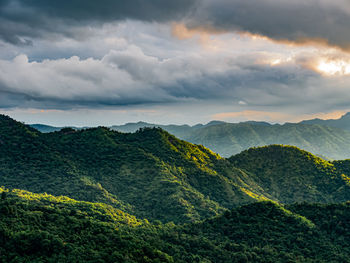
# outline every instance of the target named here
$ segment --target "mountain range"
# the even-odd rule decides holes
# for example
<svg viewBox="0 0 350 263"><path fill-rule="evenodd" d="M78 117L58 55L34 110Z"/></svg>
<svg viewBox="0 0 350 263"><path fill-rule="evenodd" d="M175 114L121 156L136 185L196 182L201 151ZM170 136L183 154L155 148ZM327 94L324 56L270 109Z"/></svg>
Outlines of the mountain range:
<svg viewBox="0 0 350 263"><path fill-rule="evenodd" d="M337 120L322 120L318 119L299 122L301 123L271 124L264 122L257 122L251 121L240 123L227 123L220 121L213 121L205 125L199 124L193 126L185 125L160 125L143 122L133 123L128 123L124 125L115 125L108 128L126 133L131 133L145 127L159 127L165 130L179 138L195 144L200 144L210 149L224 157L229 157L251 147L263 146L273 144L292 145L327 159L345 159L350 158L350 112ZM30 125L42 132L58 131L62 128L36 124Z"/></svg>
<svg viewBox="0 0 350 263"><path fill-rule="evenodd" d="M54 132L42 133L32 127L16 121L7 116L0 115L0 228L0 262L220 262L346 262L350 256L350 204L350 160L328 161L295 146L273 145L251 148L228 158L222 157L206 147L181 140L161 128L142 128L133 133L126 133L104 127L80 129L64 128ZM215 127L226 123L213 123L205 128ZM268 127L272 125L262 123L255 126Z"/></svg>
<svg viewBox="0 0 350 263"><path fill-rule="evenodd" d="M160 128L143 128L134 133L123 133L102 127L77 130L67 128L51 133L41 133L31 127L15 121L8 117L0 116L0 160L2 164L0 169L1 183L6 187L22 189L38 193L45 192L55 195L62 195L79 200L105 203L141 218L166 222L172 221L176 223L193 222L216 215L238 206L262 200L270 200L288 203L304 201L313 202L343 202L349 200L348 170L337 166L337 162L328 162L310 153L295 147L276 145L250 149L228 159L224 158L201 145L195 145L179 139Z"/></svg>

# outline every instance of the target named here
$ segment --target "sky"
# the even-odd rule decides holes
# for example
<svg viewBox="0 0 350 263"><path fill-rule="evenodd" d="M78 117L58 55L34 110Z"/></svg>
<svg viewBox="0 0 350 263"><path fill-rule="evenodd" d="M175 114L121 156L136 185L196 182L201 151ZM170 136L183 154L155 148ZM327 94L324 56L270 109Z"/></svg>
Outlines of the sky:
<svg viewBox="0 0 350 263"><path fill-rule="evenodd" d="M193 0L179 0L173 1L153 0L0 0L0 112L26 123L42 123L59 126L71 125L80 126L110 125L141 121L163 124L187 124L206 123L212 120L235 122L250 120L265 121L274 123L295 122L305 119L320 118L326 119L339 117L350 110L350 2L346 0Z"/></svg>

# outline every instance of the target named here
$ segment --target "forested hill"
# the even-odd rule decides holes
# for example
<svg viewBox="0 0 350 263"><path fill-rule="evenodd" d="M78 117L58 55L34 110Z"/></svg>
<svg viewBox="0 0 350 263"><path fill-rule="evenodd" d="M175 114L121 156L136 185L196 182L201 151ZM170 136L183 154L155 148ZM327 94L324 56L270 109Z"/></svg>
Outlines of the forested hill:
<svg viewBox="0 0 350 263"><path fill-rule="evenodd" d="M272 145L263 147L253 148L249 149L229 158L233 165L249 172L249 174L271 197L284 203L303 202L319 202L328 203L341 202L350 200L350 178L348 177L350 165L347 161L339 162L328 162L310 153L291 146Z"/></svg>
<svg viewBox="0 0 350 263"><path fill-rule="evenodd" d="M157 128L149 128L141 129L135 133L121 133L102 127L78 130L67 128L51 133L43 133L5 116L0 116L0 123L0 184L10 188L17 188L39 193L45 192L56 195L63 195L80 200L105 203L141 218L166 222L172 221L176 223L197 221L223 212L238 206L260 200L272 200L288 203L303 201L316 202L340 202L349 200L348 170L346 162L334 164L323 160L311 154L294 147L272 146L249 150L229 159L223 158L202 146L189 143L178 139L164 130Z"/></svg>
<svg viewBox="0 0 350 263"><path fill-rule="evenodd" d="M69 128L50 133L44 133L0 114L0 201L0 262L184 262L347 262L350 257L350 208L349 204L350 182L350 160L328 162L310 153L291 146L274 145L249 149L226 160L205 147L180 140L160 128L143 128L134 133L121 133L104 127L76 130Z"/></svg>
<svg viewBox="0 0 350 263"><path fill-rule="evenodd" d="M68 127L58 132L44 134L2 115L0 125L0 163L0 185L37 192L45 192L57 195L65 195L80 200L106 203L142 218L154 220L181 222L194 221L218 214L230 208L264 198L263 191L245 173L232 166L230 162L213 153L209 149L182 141L158 128L144 129L132 134L119 133L102 127L76 131Z"/></svg>
<svg viewBox="0 0 350 263"><path fill-rule="evenodd" d="M268 202L259 202L228 211L221 215L201 222L183 225L159 224L154 225L131 216L104 204L82 202L64 197L57 197L44 194L35 194L21 190L0 188L0 262L7 262L155 262L176 262L180 263L193 262L255 262L348 262L350 255L350 231L349 227L350 207L348 203L329 205L298 204L284 207L276 203Z"/></svg>

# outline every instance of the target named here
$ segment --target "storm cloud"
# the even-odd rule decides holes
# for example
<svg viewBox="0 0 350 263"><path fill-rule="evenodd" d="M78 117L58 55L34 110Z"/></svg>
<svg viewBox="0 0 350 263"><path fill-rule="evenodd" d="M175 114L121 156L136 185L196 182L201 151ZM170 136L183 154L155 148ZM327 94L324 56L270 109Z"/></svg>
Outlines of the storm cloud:
<svg viewBox="0 0 350 263"><path fill-rule="evenodd" d="M128 19L132 19L150 22L166 22L180 19L190 13L196 5L197 0L180 0L174 1L152 0L130 0L126 1L104 0L100 1L90 0L52 0L48 1L44 0L0 0L0 37L7 42L18 45L31 45L32 41L28 38L46 37L45 34L50 33L57 33L76 38L80 36L72 28L83 25L94 26L99 26L104 23Z"/></svg>
<svg viewBox="0 0 350 263"><path fill-rule="evenodd" d="M290 41L298 43L317 42L339 47L345 50L350 50L350 3L345 0L336 0L332 1L322 0L296 1L280 0L186 0L171 1L155 0L135 0L123 1L105 0L101 1L87 0L60 1L56 0L0 0L0 37L5 41L18 45L32 45L32 38L45 37L45 33L58 33L74 38L82 37L72 29L76 26L87 25L94 27L109 22L131 19L143 21L164 23L173 22L183 22L190 28L200 28L204 30L233 31L242 31L266 36L279 41Z"/></svg>
<svg viewBox="0 0 350 263"><path fill-rule="evenodd" d="M331 45L337 46L346 49L350 49L350 4L348 1L340 0L329 1L325 0L313 0L305 1L297 0L293 1L283 0L220 0L214 1L208 0L204 0L191 21L189 22L189 26L200 27L206 27L219 30L226 30L230 31L234 30L243 31L266 36L276 40L286 40L299 42L301 43L311 41L323 41Z"/></svg>

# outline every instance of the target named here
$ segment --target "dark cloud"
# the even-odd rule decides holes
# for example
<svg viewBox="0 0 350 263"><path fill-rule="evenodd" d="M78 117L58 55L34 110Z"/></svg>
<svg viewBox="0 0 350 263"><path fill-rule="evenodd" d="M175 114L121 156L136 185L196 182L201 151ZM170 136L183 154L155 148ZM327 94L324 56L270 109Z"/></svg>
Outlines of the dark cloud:
<svg viewBox="0 0 350 263"><path fill-rule="evenodd" d="M125 1L107 0L98 1L92 0L19 0L20 5L24 8L31 8L37 12L51 16L75 20L116 20L129 18L134 19L150 21L161 21L173 19L177 19L187 13L197 0L179 0L175 1L153 0L129 0Z"/></svg>
<svg viewBox="0 0 350 263"><path fill-rule="evenodd" d="M153 22L186 21L189 27L197 27L215 29L222 31L245 31L266 36L276 40L286 40L295 42L320 41L348 50L350 49L350 3L346 0L297 0L293 1L281 0L180 0L173 1L157 0L129 0L125 1L113 0L28 0L0 0L0 38L7 42L17 45L31 45L30 38L45 37L50 33L58 33L74 38L79 38L79 34L72 29L77 26L94 26L109 22L131 19Z"/></svg>
<svg viewBox="0 0 350 263"><path fill-rule="evenodd" d="M199 8L188 24L191 27L207 27L212 29L232 31L233 30L246 31L255 34L264 35L276 40L286 40L299 42L316 41L320 41L321 39L331 45L337 46L346 49L350 49L350 2L341 0L328 1L326 0L293 0L295 1L283 0L205 0Z"/></svg>
<svg viewBox="0 0 350 263"><path fill-rule="evenodd" d="M73 38L78 37L72 28L78 26L87 25L94 26L109 22L128 19L133 19L151 22L159 22L176 20L180 19L189 13L195 5L198 0L179 0L175 1L153 0L129 0L125 1L113 0L52 0L48 1L44 0L0 0L0 38L5 41L17 45L28 45L32 44L28 38L45 37L49 33L57 33L66 35Z"/></svg>

